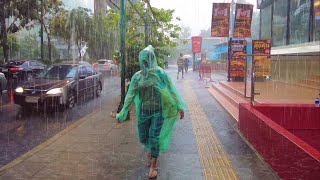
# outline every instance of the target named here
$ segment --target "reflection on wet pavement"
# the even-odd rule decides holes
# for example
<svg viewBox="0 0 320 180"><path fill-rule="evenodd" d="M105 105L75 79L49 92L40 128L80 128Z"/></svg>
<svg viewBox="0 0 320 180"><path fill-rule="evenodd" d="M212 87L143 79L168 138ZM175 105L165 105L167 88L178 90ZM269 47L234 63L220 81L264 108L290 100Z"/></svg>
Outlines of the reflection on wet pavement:
<svg viewBox="0 0 320 180"><path fill-rule="evenodd" d="M47 112L42 110L32 109L25 109L13 104L7 104L7 106L0 111L0 167L16 158L35 147L64 129L82 117L90 113L112 98L118 94L119 94L119 77L105 77L103 87L102 96L99 98L94 98L92 95L81 99L77 105L77 106L72 109L63 111L59 110L50 110Z"/></svg>

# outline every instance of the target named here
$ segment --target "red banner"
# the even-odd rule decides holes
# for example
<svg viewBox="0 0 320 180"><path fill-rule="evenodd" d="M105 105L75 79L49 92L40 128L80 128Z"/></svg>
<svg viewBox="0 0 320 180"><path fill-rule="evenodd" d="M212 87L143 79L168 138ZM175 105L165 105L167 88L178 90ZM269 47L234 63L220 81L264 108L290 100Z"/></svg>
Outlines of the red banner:
<svg viewBox="0 0 320 180"><path fill-rule="evenodd" d="M212 14L211 32L211 36L214 37L229 37L229 31L230 13L230 3L213 3Z"/></svg>
<svg viewBox="0 0 320 180"><path fill-rule="evenodd" d="M202 37L200 36L193 36L192 39L192 52L195 53L199 53L201 52L202 42Z"/></svg>
<svg viewBox="0 0 320 180"><path fill-rule="evenodd" d="M231 47L231 59L230 66L231 70L230 73L231 77L245 77L245 71L246 55L247 57L246 51L247 41L245 40L232 40L229 44Z"/></svg>
<svg viewBox="0 0 320 180"><path fill-rule="evenodd" d="M245 4L236 4L235 18L234 25L234 32L233 37L238 38L246 38L251 37L251 24L253 9L253 5Z"/></svg>

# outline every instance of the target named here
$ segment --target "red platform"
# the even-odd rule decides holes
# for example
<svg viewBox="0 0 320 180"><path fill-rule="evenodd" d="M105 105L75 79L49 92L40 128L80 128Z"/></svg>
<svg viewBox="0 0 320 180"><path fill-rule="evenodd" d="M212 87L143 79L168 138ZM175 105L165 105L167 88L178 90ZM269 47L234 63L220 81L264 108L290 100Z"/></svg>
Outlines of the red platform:
<svg viewBox="0 0 320 180"><path fill-rule="evenodd" d="M239 128L242 133L255 148L259 153L277 173L282 179L320 179L320 108L313 105L300 104L302 105L284 104L271 105L269 104L262 104L254 106L250 104L241 104L239 106Z"/></svg>

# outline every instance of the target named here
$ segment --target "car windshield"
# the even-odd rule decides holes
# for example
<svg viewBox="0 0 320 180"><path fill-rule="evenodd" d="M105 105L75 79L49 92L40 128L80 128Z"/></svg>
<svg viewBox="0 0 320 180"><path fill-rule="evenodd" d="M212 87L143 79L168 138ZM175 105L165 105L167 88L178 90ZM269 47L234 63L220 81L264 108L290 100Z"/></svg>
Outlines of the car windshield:
<svg viewBox="0 0 320 180"><path fill-rule="evenodd" d="M101 60L97 62L100 64L112 63L112 61L110 60Z"/></svg>
<svg viewBox="0 0 320 180"><path fill-rule="evenodd" d="M69 79L75 79L76 75L77 66L67 65L60 65L58 66L52 66L48 68L41 73L39 75L37 78L50 79L62 80Z"/></svg>
<svg viewBox="0 0 320 180"><path fill-rule="evenodd" d="M5 64L8 65L16 65L17 66L21 65L27 61L11 61Z"/></svg>

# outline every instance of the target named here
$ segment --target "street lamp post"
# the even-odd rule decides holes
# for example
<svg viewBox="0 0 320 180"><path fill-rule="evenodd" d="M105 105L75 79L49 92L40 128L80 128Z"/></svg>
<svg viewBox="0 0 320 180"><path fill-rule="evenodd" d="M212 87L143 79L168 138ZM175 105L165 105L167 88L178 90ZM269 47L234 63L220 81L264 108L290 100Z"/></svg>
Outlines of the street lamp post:
<svg viewBox="0 0 320 180"><path fill-rule="evenodd" d="M123 105L125 98L125 13L124 0L121 0L120 3L120 44L121 62L121 103L119 104Z"/></svg>

